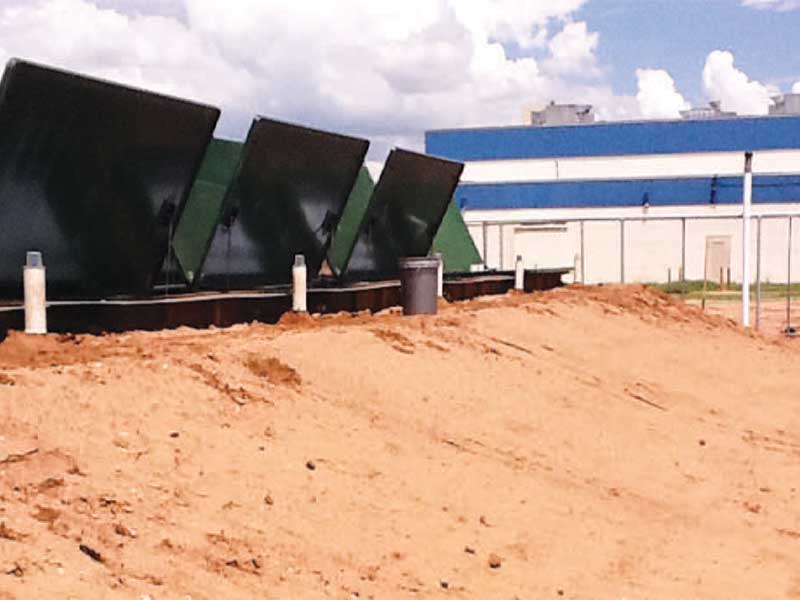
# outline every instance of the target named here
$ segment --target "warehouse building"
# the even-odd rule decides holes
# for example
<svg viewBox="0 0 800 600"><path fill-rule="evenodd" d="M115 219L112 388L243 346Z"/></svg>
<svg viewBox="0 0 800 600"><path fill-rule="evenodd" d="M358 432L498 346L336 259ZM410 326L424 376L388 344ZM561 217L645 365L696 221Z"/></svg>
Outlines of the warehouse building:
<svg viewBox="0 0 800 600"><path fill-rule="evenodd" d="M589 283L623 281L657 282L677 279L728 278L740 282L743 249L741 217L745 152L753 152L753 213L755 217L749 244L752 258L759 256L761 281L786 281L791 214L800 216L800 96L790 95L776 99L768 117L742 117L723 111L718 103L688 111L679 120L596 123L590 105L552 105L529 113L527 126L429 131L426 135L426 152L466 163L464 173L455 197L487 268L510 269L519 255L527 267L574 267L575 280ZM800 264L800 249L793 261Z"/></svg>

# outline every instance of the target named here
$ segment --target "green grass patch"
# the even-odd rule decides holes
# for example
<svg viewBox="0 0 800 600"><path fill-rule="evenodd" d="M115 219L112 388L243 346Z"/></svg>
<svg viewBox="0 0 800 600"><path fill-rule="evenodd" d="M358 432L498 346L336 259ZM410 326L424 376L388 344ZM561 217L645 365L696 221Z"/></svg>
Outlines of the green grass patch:
<svg viewBox="0 0 800 600"><path fill-rule="evenodd" d="M698 280L666 283L653 283L648 286L672 295L677 295L689 299L700 299L703 294L703 280ZM718 300L735 300L741 296L741 284L734 283L722 289L718 282L709 281L706 285L706 297ZM787 292L787 284L763 282L761 286L761 298L766 299L785 297ZM800 283L793 283L790 287L791 296L800 297ZM755 297L756 287L752 284L750 297Z"/></svg>

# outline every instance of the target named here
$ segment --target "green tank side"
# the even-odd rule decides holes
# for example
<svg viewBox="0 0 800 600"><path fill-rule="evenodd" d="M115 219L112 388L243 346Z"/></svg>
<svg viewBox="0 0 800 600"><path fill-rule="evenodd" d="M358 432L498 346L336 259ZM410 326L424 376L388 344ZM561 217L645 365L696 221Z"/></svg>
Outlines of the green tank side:
<svg viewBox="0 0 800 600"><path fill-rule="evenodd" d="M451 201L433 243L433 253L442 253L444 264L444 273L462 273L469 272L471 264L478 264L482 262L480 255L462 217L462 216L454 201Z"/></svg>
<svg viewBox="0 0 800 600"><path fill-rule="evenodd" d="M214 235L221 213L226 192L235 175L241 156L243 144L239 142L216 139L212 139L207 149L198 174L173 237L173 250L186 280L191 285L199 272Z"/></svg>
<svg viewBox="0 0 800 600"><path fill-rule="evenodd" d="M375 184L367 168L362 166L355 184L351 192L337 226L328 251L328 262L334 274L340 276L346 268L358 238L363 220L366 215Z"/></svg>

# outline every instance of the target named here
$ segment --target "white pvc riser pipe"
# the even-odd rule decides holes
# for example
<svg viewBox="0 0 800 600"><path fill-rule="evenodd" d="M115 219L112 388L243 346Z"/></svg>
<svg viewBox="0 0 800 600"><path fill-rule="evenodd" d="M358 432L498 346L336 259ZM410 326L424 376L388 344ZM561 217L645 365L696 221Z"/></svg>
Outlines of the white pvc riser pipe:
<svg viewBox="0 0 800 600"><path fill-rule="evenodd" d="M295 312L307 312L307 269L303 255L296 255L294 265L292 271L293 280L292 295L292 310Z"/></svg>
<svg viewBox="0 0 800 600"><path fill-rule="evenodd" d="M47 334L46 297L46 274L44 266L24 266L23 271L24 301L25 317L25 334Z"/></svg>
<svg viewBox="0 0 800 600"><path fill-rule="evenodd" d="M745 157L742 224L743 222L743 258L742 281L742 294L741 298L742 306L742 325L750 328L750 255L749 251L752 198L752 153L748 152Z"/></svg>
<svg viewBox="0 0 800 600"><path fill-rule="evenodd" d="M443 285L444 281L443 282L444 266L443 257L441 253L436 253L435 255L438 260L437 275L437 296L442 299L444 289Z"/></svg>
<svg viewBox="0 0 800 600"><path fill-rule="evenodd" d="M523 261L521 256L517 256L515 264L515 289L520 291L524 290L524 266Z"/></svg>

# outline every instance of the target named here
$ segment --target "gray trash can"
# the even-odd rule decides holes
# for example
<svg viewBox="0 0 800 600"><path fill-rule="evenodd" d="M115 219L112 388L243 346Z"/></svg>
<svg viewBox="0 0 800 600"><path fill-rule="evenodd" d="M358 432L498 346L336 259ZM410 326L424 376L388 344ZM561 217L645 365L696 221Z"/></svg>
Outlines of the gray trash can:
<svg viewBox="0 0 800 600"><path fill-rule="evenodd" d="M398 264L401 284L401 294L403 311L404 315L436 314L437 309L438 270L439 260L434 257L409 257L400 260Z"/></svg>

